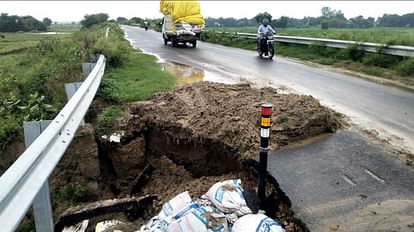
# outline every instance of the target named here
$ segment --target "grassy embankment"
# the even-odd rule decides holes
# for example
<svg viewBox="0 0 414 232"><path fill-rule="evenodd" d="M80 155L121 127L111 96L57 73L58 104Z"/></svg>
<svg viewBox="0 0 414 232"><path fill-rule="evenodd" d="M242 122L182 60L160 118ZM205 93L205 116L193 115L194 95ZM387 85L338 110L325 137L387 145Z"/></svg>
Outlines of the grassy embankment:
<svg viewBox="0 0 414 232"><path fill-rule="evenodd" d="M0 53L4 52L0 57L0 92L5 93L0 95L0 155L4 152L7 145L18 137L22 138L22 125L24 121L52 119L66 102L66 96L64 90L64 83L82 81L81 62L87 62L91 53L103 53L107 58L107 66L104 78L98 94L104 101L109 101L115 107L121 107L126 102L149 99L154 92L172 88L175 82L172 76L163 72L159 64L155 64L155 58L141 53L133 49L123 37L123 33L117 25L113 24L97 25L90 29L75 30L71 29L69 34L48 35L24 33L0 33ZM107 26L111 27L108 40L104 38L105 30ZM10 165L0 164L0 168ZM106 118L104 114L98 118Z"/></svg>
<svg viewBox="0 0 414 232"><path fill-rule="evenodd" d="M175 80L173 76L163 72L160 65L156 64L154 56L143 54L133 49L127 40L123 39L123 33L117 25L113 24L96 25L90 29L84 29L75 31L72 27L69 34L49 35L22 33L1 33L0 44L0 51L5 51L0 57L0 92L5 93L0 95L0 173L3 173L19 154L10 154L6 149L18 144L10 142L17 140L22 141L23 132L22 127L23 121L47 119L52 119L66 102L63 83L82 81L81 62L89 62L90 54L101 53L107 57L107 64L104 77L97 95L108 107L104 109L94 109L98 113L96 126L96 134L105 134L112 126L113 122L122 112L128 102L150 99L154 92L170 89L174 86ZM52 192L52 200L54 207L58 204L68 206L89 200L84 186L74 184ZM31 231L33 227L33 219L31 215L19 228L19 231ZM105 29L111 27L108 40L104 38ZM61 27L61 31L66 29Z"/></svg>
<svg viewBox="0 0 414 232"><path fill-rule="evenodd" d="M396 80L406 85L414 87L414 58L406 58L382 54L380 50L376 53L370 53L357 50L357 46L352 46L345 49L330 48L325 46L318 46L317 44L309 45L278 43L276 46L276 54L280 55L337 67L345 68L351 70L392 80ZM286 29L277 29L277 34L281 35L325 38L380 43L390 45L401 45L414 46L414 29L398 28L349 29L329 29L325 30L317 29L303 29L290 28ZM224 31L231 35L233 32L257 33L256 28L248 27L250 28L226 28L223 30L211 29L206 31L204 35L205 40L211 42L251 50L255 50L256 45L254 40L229 36L223 36L215 32Z"/></svg>

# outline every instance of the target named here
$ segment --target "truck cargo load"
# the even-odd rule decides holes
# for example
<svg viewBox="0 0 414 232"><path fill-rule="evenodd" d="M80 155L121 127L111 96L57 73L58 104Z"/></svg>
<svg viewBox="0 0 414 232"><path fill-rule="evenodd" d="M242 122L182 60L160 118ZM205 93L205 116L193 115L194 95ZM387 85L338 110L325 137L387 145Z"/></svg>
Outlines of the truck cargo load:
<svg viewBox="0 0 414 232"><path fill-rule="evenodd" d="M162 32L165 46L170 41L174 47L180 43L185 43L190 42L195 48L197 39L200 39L202 31L204 27L205 22L200 10L200 5L198 1L172 1L160 0L160 12L164 14Z"/></svg>

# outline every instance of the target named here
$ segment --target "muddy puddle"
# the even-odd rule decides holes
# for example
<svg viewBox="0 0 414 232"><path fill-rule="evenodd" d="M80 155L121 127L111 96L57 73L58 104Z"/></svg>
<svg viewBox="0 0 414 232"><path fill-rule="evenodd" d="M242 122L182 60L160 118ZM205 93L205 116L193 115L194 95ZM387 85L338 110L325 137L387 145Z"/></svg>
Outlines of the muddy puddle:
<svg viewBox="0 0 414 232"><path fill-rule="evenodd" d="M183 64L174 62L165 62L161 64L163 65L163 70L167 72L172 74L176 79L177 85L182 85L195 83L203 81L215 82L227 84L236 84L242 82L232 78L227 77L218 73L212 72Z"/></svg>

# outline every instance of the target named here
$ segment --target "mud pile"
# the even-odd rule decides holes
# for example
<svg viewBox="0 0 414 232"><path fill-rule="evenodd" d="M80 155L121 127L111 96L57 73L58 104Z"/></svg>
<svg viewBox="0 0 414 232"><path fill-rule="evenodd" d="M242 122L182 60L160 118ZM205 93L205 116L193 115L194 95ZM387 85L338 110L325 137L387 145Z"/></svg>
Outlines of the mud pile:
<svg viewBox="0 0 414 232"><path fill-rule="evenodd" d="M95 197L87 198L87 202L102 199L137 197L154 194L158 199L144 212L140 212L141 218L126 218L121 214L102 215L99 219L119 219L128 220L136 226L158 213L162 204L183 191L188 191L192 197L197 197L207 192L210 186L217 182L229 179L241 179L243 188L254 191L257 186L257 162L250 158L258 153L259 131L258 124L260 104L267 101L273 104L271 148L275 149L318 134L336 131L343 123L342 116L320 105L313 97L290 94L281 94L274 88L254 89L247 85L228 85L215 83L201 82L191 85L185 85L171 91L156 94L151 101L132 103L129 112L118 120L112 132L123 134L119 142L112 142L99 136L95 137L96 145L92 146L89 135L87 140L78 142L71 152L74 156L63 162L61 166L52 181L52 186L62 188L67 184L74 181L85 188L89 195L95 193ZM268 207L266 211L268 215L279 220L288 231L306 231L306 226L302 225L294 216L289 199L278 186L277 181L268 175L267 200L263 203ZM88 174L86 166L91 168Z"/></svg>
<svg viewBox="0 0 414 232"><path fill-rule="evenodd" d="M120 122L119 129L124 131L130 136L135 133L141 128L154 124L161 125L176 125L176 127L185 128L190 137L207 138L222 141L238 151L246 158L257 154L259 145L258 124L260 104L264 102L269 102L273 104L271 144L270 148L275 149L293 142L327 132L333 132L340 128L343 123L343 116L323 106L314 97L292 94L279 94L278 90L270 88L254 89L247 85L229 85L205 82L200 82L192 85L185 85L171 91L156 94L151 101L137 103L131 106L129 115Z"/></svg>

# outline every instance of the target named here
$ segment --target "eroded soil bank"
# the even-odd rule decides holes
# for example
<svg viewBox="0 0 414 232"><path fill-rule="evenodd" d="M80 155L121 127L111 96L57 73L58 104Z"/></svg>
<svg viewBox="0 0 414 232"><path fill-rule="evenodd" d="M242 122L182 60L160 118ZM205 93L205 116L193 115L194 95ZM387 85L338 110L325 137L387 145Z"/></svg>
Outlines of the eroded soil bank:
<svg viewBox="0 0 414 232"><path fill-rule="evenodd" d="M58 170L66 169L66 172L57 172L52 180L54 189L59 189L74 180L81 185L85 185L90 201L105 199L157 195L157 200L143 212L139 212L140 218L131 218L122 213L114 213L98 216L99 220L110 219L120 219L130 224L132 230L159 212L163 203L180 193L187 190L194 199L206 193L214 183L228 179L241 179L243 188L254 192L257 186L256 162L251 159L258 151L259 131L257 121L261 102L269 102L273 104L271 148L275 149L323 133L337 131L343 124L342 116L320 105L313 97L290 94L280 94L274 89L253 89L246 85L229 85L201 82L191 85L185 85L174 90L158 94L150 101L131 104L129 113L119 119L111 133L122 132L121 141L117 143L111 142L99 135L94 138L97 144L92 144L89 136L84 136L85 141L71 147L69 153L76 154L76 158L64 158ZM307 231L306 226L294 217L294 213L290 208L291 204L288 198L278 186L277 181L268 175L266 210L268 215L279 220L285 227L287 231ZM85 164L91 168L89 172L84 169ZM92 231L94 225L90 225L88 230ZM69 172L70 168L76 172ZM97 222L96 218L90 222Z"/></svg>
<svg viewBox="0 0 414 232"><path fill-rule="evenodd" d="M342 127L343 123L343 116L323 106L311 96L291 94L279 94L277 89L269 88L255 89L246 84L240 85L229 85L205 82L200 82L192 85L185 85L174 90L162 93L156 94L151 101L135 103L130 107L130 114L126 116L120 121L117 129L124 131L129 137L151 124L164 125L175 124L179 127L187 129L188 136L203 138L217 139L237 150L244 157L251 157L257 154L259 145L258 124L260 104L268 101L273 104L271 144L271 149L275 149L319 134L333 132Z"/></svg>

